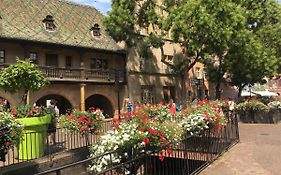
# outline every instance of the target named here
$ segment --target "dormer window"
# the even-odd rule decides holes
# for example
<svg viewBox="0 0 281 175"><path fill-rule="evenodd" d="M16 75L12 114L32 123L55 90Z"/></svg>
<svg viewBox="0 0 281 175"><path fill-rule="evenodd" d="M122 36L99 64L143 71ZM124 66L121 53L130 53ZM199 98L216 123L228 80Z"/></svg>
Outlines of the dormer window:
<svg viewBox="0 0 281 175"><path fill-rule="evenodd" d="M54 23L54 21L53 16L49 15L47 15L45 19L42 21L44 24L46 30L49 31L54 31L56 27Z"/></svg>
<svg viewBox="0 0 281 175"><path fill-rule="evenodd" d="M100 30L99 24L95 23L94 25L90 30L93 37L100 36L101 35Z"/></svg>

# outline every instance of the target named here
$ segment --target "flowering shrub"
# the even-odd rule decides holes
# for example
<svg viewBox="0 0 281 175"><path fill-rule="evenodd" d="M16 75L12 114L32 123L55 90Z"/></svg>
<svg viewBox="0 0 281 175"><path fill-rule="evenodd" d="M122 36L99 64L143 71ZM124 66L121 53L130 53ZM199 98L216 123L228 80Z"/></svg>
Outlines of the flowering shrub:
<svg viewBox="0 0 281 175"><path fill-rule="evenodd" d="M14 118L10 113L6 112L0 112L0 152L5 153L11 146L16 145L20 142L20 140L22 133L23 129L23 125L19 122L14 119Z"/></svg>
<svg viewBox="0 0 281 175"><path fill-rule="evenodd" d="M170 109L159 105L158 105L159 106L154 106L149 109L148 110L148 106L142 106L139 110L132 114L130 119L126 118L126 120L122 121L114 119L115 123L116 121L115 130L107 132L107 134L101 137L101 142L98 144L91 147L91 153L90 157L94 157L95 155L99 155L111 151L116 151L111 155L103 156L99 158L92 161L93 165L89 167L89 171L94 172L99 172L105 169L109 166L123 162L128 159L140 154L144 154L151 151L166 151L171 154L171 149L173 145L177 144L181 138L182 133L182 129L178 127L176 123L169 120L167 116L172 115L165 112ZM159 159L163 161L164 157L162 153L159 158ZM132 155L132 148L134 151L134 155ZM163 118L167 118L166 122Z"/></svg>
<svg viewBox="0 0 281 175"><path fill-rule="evenodd" d="M150 117L155 119L161 122L163 122L167 120L171 120L173 116L174 115L170 112L170 108L168 106L159 104L160 105L153 106L149 107L151 106L145 106L143 110L146 111L147 115L151 116Z"/></svg>
<svg viewBox="0 0 281 175"><path fill-rule="evenodd" d="M114 130L108 132L103 136L101 136L101 140L98 144L94 145L90 148L90 157L98 156L92 160L92 164L89 168L89 171L93 173L100 172L114 165L125 162L125 161L141 154L145 154L151 152L151 151L160 152L159 160L164 160L164 153L171 154L172 149L175 145L179 144L183 137L183 133L190 135L194 135L199 133L203 130L212 126L216 126L225 124L224 116L220 108L216 104L212 104L207 101L202 102L198 102L197 107L190 110L191 115L187 111L183 111L175 113L171 113L168 107L163 105L150 106L148 105L143 105L137 110L125 116L123 120L121 120L114 118ZM178 118L184 118L179 124L175 121L173 121L173 117ZM113 152L104 156L99 156L107 152ZM127 173L131 169L127 168ZM133 174L135 172L129 172Z"/></svg>
<svg viewBox="0 0 281 175"><path fill-rule="evenodd" d="M49 111L49 109L44 107L40 107L36 106L32 107L29 105L22 105L24 106L13 107L9 110L15 119L16 118L22 118L37 117L41 117L47 115L52 115L51 111Z"/></svg>
<svg viewBox="0 0 281 175"><path fill-rule="evenodd" d="M225 123L225 118L222 110L220 106L218 106L216 102L210 102L207 100L202 100L204 101L199 101L197 102L197 106L190 111L190 114L194 114L192 116L196 115L203 116L205 121L210 125L215 125L219 124L220 125L224 125Z"/></svg>
<svg viewBox="0 0 281 175"><path fill-rule="evenodd" d="M281 110L281 102L279 101L273 101L269 103L268 102L268 107L272 110Z"/></svg>
<svg viewBox="0 0 281 175"><path fill-rule="evenodd" d="M179 126L182 127L187 135L195 135L199 134L202 130L207 129L209 128L208 123L206 121L204 115L192 114L190 115L179 123Z"/></svg>
<svg viewBox="0 0 281 175"><path fill-rule="evenodd" d="M92 134L96 134L98 129L99 129L102 121L105 118L101 110L97 109L97 110L90 109L90 111L86 112L75 111L72 113L68 115L64 116L62 116L59 122L61 126L66 128L72 131L76 131L80 133L82 135L91 133Z"/></svg>
<svg viewBox="0 0 281 175"><path fill-rule="evenodd" d="M238 110L236 111L258 111L269 112L269 107L262 103L262 102L251 100L253 101L249 101L238 104L236 109Z"/></svg>
<svg viewBox="0 0 281 175"><path fill-rule="evenodd" d="M210 102L207 100L202 100L204 101L199 101L197 102L197 106L191 109L189 115L179 123L179 126L182 127L187 135L196 135L198 134L205 129L207 129L210 127L224 125L226 121L225 120L224 113L223 113L221 108L223 103L218 101Z"/></svg>

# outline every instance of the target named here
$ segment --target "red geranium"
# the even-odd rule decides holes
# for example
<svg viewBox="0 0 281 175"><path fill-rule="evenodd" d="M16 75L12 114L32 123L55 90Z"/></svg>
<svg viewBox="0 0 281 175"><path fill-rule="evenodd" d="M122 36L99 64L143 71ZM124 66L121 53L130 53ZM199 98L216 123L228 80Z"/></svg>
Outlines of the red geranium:
<svg viewBox="0 0 281 175"><path fill-rule="evenodd" d="M148 139L147 137L143 139L143 142L147 145L151 144L150 143L149 137Z"/></svg>

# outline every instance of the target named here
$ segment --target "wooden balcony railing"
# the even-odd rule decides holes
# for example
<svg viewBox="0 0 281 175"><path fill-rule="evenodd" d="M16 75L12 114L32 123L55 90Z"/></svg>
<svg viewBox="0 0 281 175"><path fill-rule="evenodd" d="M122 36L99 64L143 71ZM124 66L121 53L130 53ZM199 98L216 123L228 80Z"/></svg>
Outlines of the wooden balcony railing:
<svg viewBox="0 0 281 175"><path fill-rule="evenodd" d="M46 76L47 78L52 79L78 79L78 80L82 78L82 70L80 69L75 69L63 68L47 67L42 67L41 65L40 69Z"/></svg>
<svg viewBox="0 0 281 175"><path fill-rule="evenodd" d="M112 69L107 70L89 69L78 69L66 68L46 67L40 66L40 70L44 73L49 80L54 81L77 81L96 82L115 83L118 79L120 83L124 83L126 79L125 78L125 71L118 70Z"/></svg>
<svg viewBox="0 0 281 175"><path fill-rule="evenodd" d="M110 83L114 83L117 81L120 83L125 83L126 80L125 75L125 70L107 69L109 70L91 69L63 68L44 66L39 66L40 70L45 74L47 79L51 81L78 81L91 82ZM4 63L6 64L0 64L0 69L7 67L9 64Z"/></svg>

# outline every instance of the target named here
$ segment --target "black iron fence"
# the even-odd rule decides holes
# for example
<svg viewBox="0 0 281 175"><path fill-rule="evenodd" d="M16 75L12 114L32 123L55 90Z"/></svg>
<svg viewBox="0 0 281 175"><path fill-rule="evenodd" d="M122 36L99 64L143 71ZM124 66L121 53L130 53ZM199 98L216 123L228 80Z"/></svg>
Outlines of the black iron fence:
<svg viewBox="0 0 281 175"><path fill-rule="evenodd" d="M239 141L239 134L237 118L236 116L232 117L234 118L228 117L228 123L224 126L220 128L213 128L205 131L199 135L195 136L190 136L183 140L177 147L173 148L172 153L163 152L160 154L164 155L164 160L160 160L159 157L160 153L153 153L145 154L132 157L128 160L115 166L110 167L102 172L96 173L96 175L116 175L120 174L141 175L192 175L197 174L205 167L215 160L224 152ZM74 166L81 165L84 167L90 166L89 165L92 160L98 159L104 156L110 156L115 152L110 152L95 157L77 162L37 174L37 175L58 174L56 175L63 174L68 169Z"/></svg>
<svg viewBox="0 0 281 175"><path fill-rule="evenodd" d="M61 153L61 152L70 150L78 148L86 147L95 143L99 140L101 135L102 135L107 131L112 129L112 124L113 124L111 119L106 119L108 120L103 121L102 126L100 130L98 135L86 135L82 136L77 132L70 131L64 128L60 128L52 129L46 131L34 132L28 132L23 135L24 142L21 142L21 144L8 150L6 155L4 157L6 161L0 161L0 168L2 167L20 163L32 160L43 157L44 158L48 158L50 162L54 156Z"/></svg>

